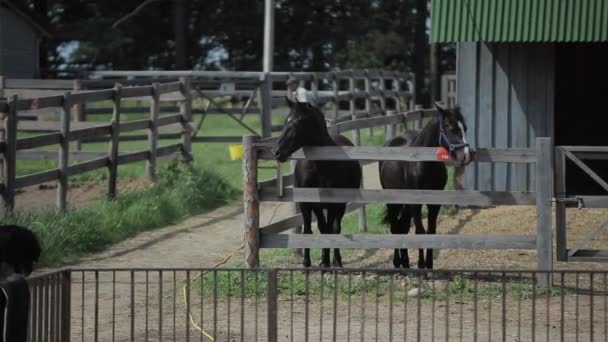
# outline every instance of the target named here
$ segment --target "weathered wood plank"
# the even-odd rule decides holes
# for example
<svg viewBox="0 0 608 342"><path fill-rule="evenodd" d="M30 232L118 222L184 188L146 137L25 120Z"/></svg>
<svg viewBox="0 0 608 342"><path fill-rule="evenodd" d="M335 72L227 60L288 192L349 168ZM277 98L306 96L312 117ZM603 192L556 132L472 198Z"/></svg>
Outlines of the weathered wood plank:
<svg viewBox="0 0 608 342"><path fill-rule="evenodd" d="M608 153L604 152L577 152L573 154L575 155L575 156L582 160L608 160Z"/></svg>
<svg viewBox="0 0 608 342"><path fill-rule="evenodd" d="M528 67L527 55L530 49L522 45L510 45L511 59L510 67L512 65L511 76L511 127L515 128L511 130L511 147L529 147L528 142L528 128L530 124L526 115L526 107L528 103L528 93L527 89L528 85L527 81ZM512 164L511 176L512 184L512 190L521 191L529 190L528 185L528 171L526 165L516 164Z"/></svg>
<svg viewBox="0 0 608 342"><path fill-rule="evenodd" d="M68 177L67 170L69 159L70 128L71 104L69 101L69 93L67 93L65 97L64 105L62 109L60 120L61 128L60 132L61 136L58 154L58 166L59 174L57 192L57 208L62 211L66 211L67 207Z"/></svg>
<svg viewBox="0 0 608 342"><path fill-rule="evenodd" d="M152 91L152 86L136 86L134 87L123 87L122 90L122 97L125 98L139 97L150 96Z"/></svg>
<svg viewBox="0 0 608 342"><path fill-rule="evenodd" d="M608 262L608 250L595 250L586 249L577 251L574 255L569 257L567 261L580 262Z"/></svg>
<svg viewBox="0 0 608 342"><path fill-rule="evenodd" d="M122 86L116 85L112 91L112 104L113 110L111 123L112 127L110 141L108 168L108 185L107 198L112 201L116 195L117 176L119 163L118 161L120 130L119 131L120 123L121 95Z"/></svg>
<svg viewBox="0 0 608 342"><path fill-rule="evenodd" d="M16 140L16 149L18 150L31 149L50 145L59 144L61 140L61 133L57 132L52 133L28 137L20 138Z"/></svg>
<svg viewBox="0 0 608 342"><path fill-rule="evenodd" d="M60 175L59 169L51 169L53 170L48 170L40 172L18 177L15 180L15 188L17 189L33 185L40 184L47 182L52 181L59 179Z"/></svg>
<svg viewBox="0 0 608 342"><path fill-rule="evenodd" d="M52 89L67 90L72 89L73 84L73 80L47 79L23 79L5 78L5 88L24 89Z"/></svg>
<svg viewBox="0 0 608 342"><path fill-rule="evenodd" d="M158 139L158 122L160 111L160 100L159 83L154 83L152 87L152 99L150 102L150 123L148 133L148 145L149 153L146 165L146 172L147 178L154 183L156 180L157 151Z"/></svg>
<svg viewBox="0 0 608 342"><path fill-rule="evenodd" d="M281 220L260 228L260 235L269 235L278 234L285 231L301 225L303 224L302 216L301 214L297 214ZM363 207L365 206L362 204L349 204L346 208L346 213L348 213ZM312 215L312 222L316 222L316 216Z"/></svg>
<svg viewBox="0 0 608 342"><path fill-rule="evenodd" d="M26 150L22 150L16 152L17 160L57 160L58 158L57 151ZM75 151L70 153L69 160L88 160L97 158L108 155L106 152L89 152ZM0 159L4 159L1 155Z"/></svg>
<svg viewBox="0 0 608 342"><path fill-rule="evenodd" d="M85 91L73 94L70 96L70 100L71 104L75 105L80 104L84 104L88 102L93 102L100 101L111 100L113 95L113 89L107 89L105 90Z"/></svg>
<svg viewBox="0 0 608 342"><path fill-rule="evenodd" d="M536 164L536 199L537 221L537 269L543 271L550 271L553 269L552 228L552 215L553 179L552 143L551 138L537 138L536 143L537 155L540 157ZM549 274L545 274L537 276L540 286L547 287L551 285L551 278Z"/></svg>
<svg viewBox="0 0 608 342"><path fill-rule="evenodd" d="M260 248L345 248L374 249L383 248L388 249L405 248L470 249L534 249L536 245L536 236L514 235L501 236L497 235L492 236L484 235L397 235L365 234L354 235L318 234L307 235L295 234L278 234L276 235L262 235L260 241Z"/></svg>
<svg viewBox="0 0 608 342"><path fill-rule="evenodd" d="M476 99L478 98L477 87L477 80L478 74L477 65L479 60L477 52L479 43L475 42L463 42L458 44L457 49L457 60L458 64L457 71L457 101L461 106L464 117L468 128L467 141L473 146L477 146L476 134L471 133L477 131L477 119L476 115L477 109L477 104ZM476 189L477 164L472 164L465 168L465 188L471 190Z"/></svg>
<svg viewBox="0 0 608 342"><path fill-rule="evenodd" d="M165 94L173 92L179 92L181 88L183 82L179 81L177 82L165 83L161 83L159 86L159 93L161 94Z"/></svg>
<svg viewBox="0 0 608 342"><path fill-rule="evenodd" d="M477 206L508 205L535 205L537 196L532 192L488 192L466 191L421 190L373 189L347 189L325 188L286 188L282 197L277 196L275 188L260 188L260 200L264 201L285 202L293 201L298 202L358 203L397 203L420 204L468 205Z"/></svg>
<svg viewBox="0 0 608 342"><path fill-rule="evenodd" d="M24 131L40 131L44 132L51 131L60 131L60 122L44 121L38 121L20 120L18 123L18 129ZM71 128L78 129L84 128L95 127L104 124L100 122L72 122ZM0 122L0 129L4 128L4 124Z"/></svg>
<svg viewBox="0 0 608 342"><path fill-rule="evenodd" d="M567 246L567 232L566 209L566 204L561 201L566 195L566 178L565 180L566 168L565 157L560 147L555 147L555 187L556 209L556 257L558 261L567 261L567 256L566 252Z"/></svg>
<svg viewBox="0 0 608 342"><path fill-rule="evenodd" d="M70 132L69 141L73 141L91 137L104 136L111 134L112 130L112 124L102 124L87 128L82 128L73 130Z"/></svg>
<svg viewBox="0 0 608 342"><path fill-rule="evenodd" d="M120 127L120 132L136 131L137 130L149 129L151 124L151 120L149 119L144 119L140 120L137 120L125 122L121 122Z"/></svg>
<svg viewBox="0 0 608 342"><path fill-rule="evenodd" d="M607 153L608 151L608 146L560 146L561 148L571 152L602 152Z"/></svg>
<svg viewBox="0 0 608 342"><path fill-rule="evenodd" d="M386 160L413 161L437 161L437 148L431 147L390 147L368 146L326 146L322 147L305 147L293 153L289 159L294 160L367 160L371 161ZM535 152L531 149L495 149L479 149L476 160L480 162L509 162L530 163L536 161ZM269 149L259 151L259 158L266 160L274 160L274 157ZM264 145L269 147L273 145Z"/></svg>
<svg viewBox="0 0 608 342"><path fill-rule="evenodd" d="M180 152L184 149L181 143L176 143L176 144L160 147L157 148L156 153L157 157L160 157L174 154L175 153Z"/></svg>
<svg viewBox="0 0 608 342"><path fill-rule="evenodd" d="M494 67L493 46L489 43L480 44L478 72L479 82L478 90L479 94L477 114L477 128L475 133L478 140L474 146L488 148L493 147L493 128L495 112L493 107L494 95L493 97L494 87ZM493 191L493 186L492 178L493 174L493 165L488 163L477 164L478 174L478 188L475 190L484 191Z"/></svg>
<svg viewBox="0 0 608 342"><path fill-rule="evenodd" d="M18 121L16 108L17 96L13 95L6 112L0 113L0 118L5 121L5 136L4 138L5 146L3 154L5 159L2 164L4 185L2 193L4 208L9 211L12 211L14 207L15 189L16 167L17 133L17 121Z"/></svg>
<svg viewBox="0 0 608 342"><path fill-rule="evenodd" d="M122 165L136 162L143 161L149 159L149 151L145 150L147 151L139 151L119 154L117 158L117 161L118 165Z"/></svg>
<svg viewBox="0 0 608 342"><path fill-rule="evenodd" d="M510 112L509 99L510 94L508 78L510 74L509 61L509 46L506 44L495 44L496 57L495 66L496 70L495 91L495 121L494 125L495 147L500 148L509 148L509 132ZM498 191L506 191L511 190L509 185L509 172L510 164L494 164L494 189Z"/></svg>
<svg viewBox="0 0 608 342"><path fill-rule="evenodd" d="M71 165L67 167L67 172L69 176L90 171L101 168L107 167L109 162L109 158L106 154L106 156L100 157Z"/></svg>
<svg viewBox="0 0 608 342"><path fill-rule="evenodd" d="M608 208L608 196L581 196L575 195L577 196L571 196L569 197L574 197L579 199L582 201L584 208ZM575 206L577 205L572 205Z"/></svg>
<svg viewBox="0 0 608 342"><path fill-rule="evenodd" d="M64 99L64 95L58 95L54 96L39 97L30 99L21 99L17 101L17 106L16 110L19 111L29 110L33 110L52 107L59 107L63 106Z"/></svg>
<svg viewBox="0 0 608 342"><path fill-rule="evenodd" d="M169 115L161 116L158 119L157 126L159 127L168 125L181 122L182 120L182 115L180 114L173 114Z"/></svg>
<svg viewBox="0 0 608 342"><path fill-rule="evenodd" d="M258 163L256 150L253 144L256 143L257 137L253 135L243 136L244 155L243 162L243 190L244 212L245 261L248 268L259 268L259 209L260 197L257 190L257 169Z"/></svg>

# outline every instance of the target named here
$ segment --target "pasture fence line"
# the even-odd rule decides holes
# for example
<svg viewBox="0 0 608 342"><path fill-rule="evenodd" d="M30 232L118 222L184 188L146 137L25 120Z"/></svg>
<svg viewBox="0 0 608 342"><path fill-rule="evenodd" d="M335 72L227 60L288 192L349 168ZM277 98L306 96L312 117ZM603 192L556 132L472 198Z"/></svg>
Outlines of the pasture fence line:
<svg viewBox="0 0 608 342"><path fill-rule="evenodd" d="M67 205L67 181L69 176L105 167L108 171L108 197L113 198L116 193L117 166L146 159L146 175L151 181L156 178L156 159L181 151L185 160L191 159L192 142L241 142L242 136L196 136L213 104L220 113L228 116L250 132L262 137L270 137L274 128L271 122L273 109L284 103L285 80L294 78L316 95L320 102L333 104L333 111L330 120L334 125L349 119L374 116L373 103L377 104L380 116L390 114L386 103L390 98L393 108L401 108L403 100L407 102L406 106L413 106L414 97L410 74L374 70L350 71L321 73L200 72L196 71L162 72L134 71L114 72L99 72L91 75L100 79L48 80L13 79L0 77L0 95L9 96L6 100L0 99L0 116L3 120L0 130L0 175L3 179L0 189L5 208L12 209L14 205L15 191L23 187L58 180L57 207L64 210ZM42 160L57 160L58 168L16 177L16 160ZM136 113L145 109L125 107L123 100L150 101L148 120L125 121L123 114ZM253 112L254 97L258 99L261 118L261 130L259 134L242 120ZM248 98L242 109L226 108L217 103L217 98L227 96L243 96ZM118 153L121 141L148 141L147 151ZM109 142L109 152L82 152L82 143ZM111 123L103 124L98 121L87 121L87 116L103 113L112 113ZM161 139L180 139L181 143L158 148ZM194 108L195 99L207 99L207 106L199 111ZM94 103L110 103L112 108L94 108ZM58 112L59 121L45 120L52 114ZM194 124L194 113L201 113L199 125ZM124 134L120 133L147 130L147 134ZM18 132L34 133L39 135L24 137ZM58 151L39 148L58 145ZM178 102L178 106L164 106L168 102ZM159 115L167 110L178 114ZM385 88L385 80L390 80L390 89ZM70 165L73 160L81 163ZM346 105L349 110L340 110Z"/></svg>
<svg viewBox="0 0 608 342"><path fill-rule="evenodd" d="M184 160L191 160L191 106L183 105L180 113L158 116L159 95L172 92L189 93L187 82L183 81L145 86L123 87L118 84L112 89L99 90L74 94L67 92L63 95L59 95L29 99L20 99L14 94L8 102L0 102L0 114L4 122L5 139L0 142L0 151L3 157L3 180L0 188L5 208L10 210L14 207L15 191L21 188L56 180L59 184L57 191L57 208L63 211L66 207L68 177L101 168L108 168L108 197L113 198L116 194L117 166L144 160L148 162L147 174L151 181L155 179L156 159L180 152ZM17 132L20 125L18 111L58 107L61 115L59 125L52 123L59 131L34 136L18 137ZM112 101L113 107L112 120L108 125L100 122L90 123L74 123L75 128L71 125L70 110L75 105L107 100ZM121 101L132 97L152 97L151 118L147 119L121 122ZM18 159L46 159L53 155L58 161L58 166L53 169L16 177L16 165ZM124 153L119 153L119 145L121 133L147 129L148 149ZM97 137L107 137L110 142L109 152L70 152L70 142ZM181 142L157 148L158 127L178 124L181 128ZM59 145L57 151L42 151L37 148ZM70 164L74 159L82 162ZM30 123L30 128L38 123ZM40 123L44 126L49 123Z"/></svg>
<svg viewBox="0 0 608 342"><path fill-rule="evenodd" d="M456 190L451 191L437 190L408 190L386 189L378 190L286 187L293 184L293 180L286 176L259 183L257 179L258 160L275 160L270 150L274 145L274 139L259 139L252 135L242 139L246 152L243 160L245 227L245 260L249 268L259 267L259 248L446 248L469 249L535 249L537 253L537 269L552 271L552 232L551 205L553 186L552 179L553 171L551 138L537 138L535 148L481 148L477 150L475 162L506 163L535 163L538 179L535 192L521 192L493 191L487 192ZM535 205L537 210L537 227L535 235L492 236L472 235L453 236L437 235L429 236L387 235L322 235L278 234L302 224L302 214L296 214L263 227L259 227L259 203L264 201L279 202L317 202L348 203L347 212L366 204L375 203L442 204L483 206L496 205ZM355 160L361 162L373 162L383 160L406 161L437 161L437 148L424 147L327 146L323 147L305 147L290 156L289 160ZM420 110L379 117L360 119L337 124L333 129L342 132L377 126L403 125L410 114L420 115ZM543 286L550 286L551 278L538 280Z"/></svg>
<svg viewBox="0 0 608 342"><path fill-rule="evenodd" d="M334 269L268 268L244 269L152 268L67 268L28 278L30 300L11 304L28 307L28 320L18 321L28 333L28 342L58 341L137 341L141 340L220 341L297 341L301 340L338 341L403 341L440 340L537 341L605 340L608 335L608 271L466 270L434 270L355 268ZM556 286L548 290L538 283L538 279L552 277Z"/></svg>

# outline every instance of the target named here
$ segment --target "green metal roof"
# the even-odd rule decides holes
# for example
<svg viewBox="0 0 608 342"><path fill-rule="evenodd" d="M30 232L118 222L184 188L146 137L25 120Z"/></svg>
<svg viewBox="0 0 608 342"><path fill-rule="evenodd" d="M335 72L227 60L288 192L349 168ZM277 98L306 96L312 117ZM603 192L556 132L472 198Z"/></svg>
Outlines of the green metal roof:
<svg viewBox="0 0 608 342"><path fill-rule="evenodd" d="M608 42L608 0L432 0L431 21L431 42L436 43L473 41L494 42Z"/></svg>

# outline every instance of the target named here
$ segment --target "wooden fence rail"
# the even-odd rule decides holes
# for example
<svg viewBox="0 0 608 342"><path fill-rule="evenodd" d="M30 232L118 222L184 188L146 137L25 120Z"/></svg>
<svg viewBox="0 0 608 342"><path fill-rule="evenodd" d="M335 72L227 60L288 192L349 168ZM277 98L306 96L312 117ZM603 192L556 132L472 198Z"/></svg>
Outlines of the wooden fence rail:
<svg viewBox="0 0 608 342"><path fill-rule="evenodd" d="M103 168L108 168L108 197L113 198L116 193L117 171L118 166L145 160L149 163L145 171L149 179L155 180L156 159L180 152L184 160L191 160L191 143L190 136L191 105L182 105L180 113L166 116L158 116L159 95L177 91L185 94L189 93L187 78L178 82L125 88L118 85L113 89L84 92L76 94L67 93L60 97L54 96L23 100L14 96L0 107L3 111L0 115L4 118L3 127L5 139L0 142L4 178L0 187L5 207L10 210L14 207L15 189L57 180L59 184L57 191L57 207L63 211L67 206L68 177L77 174ZM21 126L32 128L33 124L19 124L18 110L47 108L49 107L61 107L60 123L34 123L45 128L51 127L60 131L28 137L17 138L17 129ZM72 127L70 119L71 106L84 103L112 99L113 105L112 123L108 124L100 123L77 123ZM149 119L126 122L121 122L121 103L125 98L151 96L153 105ZM147 129L148 149L141 151L119 153L120 133ZM25 159L58 159L58 168L16 177L15 170L18 157ZM91 152L71 152L69 143L74 140L105 138L111 143L109 153ZM181 125L181 142L158 148L157 143L159 138L158 127L173 125L177 123ZM32 149L56 145L60 146L57 151L41 151ZM82 162L70 165L71 160L81 160ZM191 102L190 96L184 96L185 102Z"/></svg>
<svg viewBox="0 0 608 342"><path fill-rule="evenodd" d="M552 176L553 172L551 138L537 138L535 148L529 149L483 148L478 151L476 162L492 162L535 163L538 176L535 192L482 192L474 191L406 190L386 189L380 190L313 188L285 188L285 182L279 182L275 179L258 184L257 169L259 160L274 160L268 149L274 142L269 140L261 141L252 135L243 138L245 149L244 168L245 230L245 257L248 267L259 267L259 248L455 248L478 249L536 249L538 270L552 270L552 235L551 224ZM424 236L386 236L378 235L326 236L278 234L302 224L301 215L296 214L264 227L259 227L259 204L263 201L288 202L320 202L349 203L349 211L356 209L358 205L369 203L455 204L480 206L497 205L535 205L537 209L537 235L523 236L448 236L444 235ZM355 147L306 147L294 153L289 159L374 161L383 160L437 161L435 148L353 146ZM381 126L403 124L410 113L400 113L395 115L379 118L354 120L337 126L339 131L354 130L377 125ZM548 275L544 274L538 280L540 285L547 286L552 282Z"/></svg>

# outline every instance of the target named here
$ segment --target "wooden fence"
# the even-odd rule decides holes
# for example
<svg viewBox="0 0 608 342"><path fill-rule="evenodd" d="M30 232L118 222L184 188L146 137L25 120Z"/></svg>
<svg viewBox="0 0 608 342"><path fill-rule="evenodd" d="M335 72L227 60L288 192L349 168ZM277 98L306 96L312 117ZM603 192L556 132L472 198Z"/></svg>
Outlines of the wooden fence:
<svg viewBox="0 0 608 342"><path fill-rule="evenodd" d="M552 270L551 210L553 165L551 159L551 138L537 138L535 149L519 148L481 148L477 150L476 162L489 163L535 163L537 175L536 192L486 192L457 190L451 191L429 190L385 190L310 188L286 188L291 182L283 177L260 183L257 179L258 160L275 160L270 151L275 143L259 139L254 136L246 136L243 140L245 150L244 167L245 256L248 267L259 267L259 248L447 248L470 249L536 249L538 270ZM280 233L302 224L300 213L263 227L259 227L259 203L263 201L286 202L324 202L349 203L349 211L360 205L372 203L451 204L486 206L491 205L535 205L537 209L537 235L498 236L486 235L421 235L417 236L399 235L388 236L359 234L355 235L305 235ZM436 161L436 148L410 147L385 147L355 146L351 147L307 147L293 154L290 159L325 160L356 160L363 162L386 160L413 161ZM366 128L379 125L386 126L402 125L410 115L420 115L416 112L402 113L385 117L356 120L336 125L333 129L340 132ZM538 279L545 285L549 284L549 279Z"/></svg>
<svg viewBox="0 0 608 342"><path fill-rule="evenodd" d="M556 179L555 186L556 208L556 255L558 261L577 261L604 262L608 261L608 250L590 249L589 245L608 227L608 219L604 220L590 231L588 235L568 249L566 207L591 208L608 208L608 195L589 195L569 194L566 190L566 164L568 160L578 167L604 190L608 193L608 183L583 161L588 160L608 160L608 146L556 146L555 151L555 171Z"/></svg>
<svg viewBox="0 0 608 342"><path fill-rule="evenodd" d="M112 89L108 89L27 99L20 99L14 94L8 102L0 102L0 114L4 122L4 138L0 143L0 151L3 157L3 182L0 187L4 205L9 210L14 207L15 191L20 188L56 180L58 181L57 198L57 207L62 210L66 208L68 177L101 168L108 168L108 197L113 198L116 194L117 166L140 161L147 161L147 176L153 181L156 176L156 159L180 152L186 160L191 160L191 123L192 119L191 102L188 79L182 79L176 82L144 86L124 87L117 85ZM112 119L109 124L99 123L74 123L73 128L70 119L71 107L78 105L108 100L113 104ZM150 119L121 122L121 100L136 97L151 97ZM55 155L59 166L53 169L17 177L16 168L17 159L48 159ZM122 132L147 130L148 149L125 153L119 153L119 144ZM109 153L89 152L70 153L70 142L98 137L106 137L110 144ZM48 108L60 107L60 122L35 122L19 121L19 111ZM183 96L179 113L159 116L160 95L179 91ZM181 126L181 142L158 148L158 127L176 124ZM26 137L17 137L18 128L32 129L37 126L47 127L55 132ZM39 151L38 148L59 145L58 151ZM83 161L71 165L69 161Z"/></svg>
<svg viewBox="0 0 608 342"><path fill-rule="evenodd" d="M337 72L276 72L270 73L252 72L166 71L115 71L93 72L88 76L94 79L53 80L4 79L0 75L0 97L17 94L21 97L36 97L62 94L69 89L74 92L107 88L118 82L124 86L150 85L154 82L178 82L180 77L190 79L190 95L193 99L202 98L208 101L208 105L203 108L192 108L192 114L202 114L201 123L206 115L216 112L230 117L250 132L268 138L272 131L271 117L273 108L284 105L285 89L285 81L290 77L295 78L323 102L332 104L331 119L337 121L345 118L370 116L374 106L378 106L376 113L384 115L388 109L400 111L413 108L415 96L413 89L413 75L389 71L373 70L350 70ZM81 104L73 108L76 121L85 121L89 115L104 114L109 110L104 108L89 108ZM161 98L161 111L177 111L177 106L170 104L181 99L181 94L164 94ZM232 142L241 140L241 136L217 137L195 136L193 142ZM261 113L261 128L259 133L242 121L246 114ZM227 108L220 102L225 96L246 99L242 108ZM147 112L147 108L137 106L124 109L125 113L136 113ZM41 126L29 126L30 129L42 131L48 128ZM170 133L159 136L163 138L174 138L176 133ZM130 136L129 139L146 140L145 136ZM361 100L365 103L356 108L355 100ZM340 104L349 106L349 110L340 110ZM253 99L257 99L258 108L254 108Z"/></svg>

